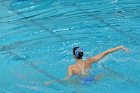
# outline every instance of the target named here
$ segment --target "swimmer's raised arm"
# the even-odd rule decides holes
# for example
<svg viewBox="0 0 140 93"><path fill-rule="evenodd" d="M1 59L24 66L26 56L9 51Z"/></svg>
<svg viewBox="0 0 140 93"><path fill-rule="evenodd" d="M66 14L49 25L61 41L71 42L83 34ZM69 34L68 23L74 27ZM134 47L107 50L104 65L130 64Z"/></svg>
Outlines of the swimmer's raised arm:
<svg viewBox="0 0 140 93"><path fill-rule="evenodd" d="M118 47L113 48L99 54L91 58L87 59L87 63L90 65L95 62L99 61L100 60L108 54L109 54L118 50L121 49L127 52L130 51L128 49L122 46L118 46Z"/></svg>

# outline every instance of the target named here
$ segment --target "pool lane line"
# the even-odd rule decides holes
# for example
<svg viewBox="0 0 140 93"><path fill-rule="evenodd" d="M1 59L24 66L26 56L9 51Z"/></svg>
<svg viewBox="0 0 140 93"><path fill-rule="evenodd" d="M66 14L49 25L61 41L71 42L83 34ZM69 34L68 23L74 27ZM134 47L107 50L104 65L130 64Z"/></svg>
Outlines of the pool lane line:
<svg viewBox="0 0 140 93"><path fill-rule="evenodd" d="M54 79L57 80L55 79L60 80L58 78L50 74L46 71L45 71L42 69L41 69L32 63L29 63L26 58L20 56L10 51L6 51L6 47L3 47L3 51L4 51L11 55L16 57L21 60L26 64L28 65L37 71L41 74L46 76L47 77L52 78L50 79ZM56 90L57 91L61 91L60 88L57 87L51 84L52 85L47 86L50 87ZM60 82L56 81L58 83L64 86L64 84ZM42 86L47 87L45 84L42 84ZM64 93L65 93L65 92L64 91Z"/></svg>
<svg viewBox="0 0 140 93"><path fill-rule="evenodd" d="M46 31L53 36L58 37L59 38L61 42L67 42L69 40L64 36L59 34L52 31L47 27L39 23L35 20L31 19L30 21L32 24L34 26ZM22 13L17 11L17 10L12 9L9 5L6 5L6 9L7 8L14 13L24 18L27 18L27 16L26 16Z"/></svg>
<svg viewBox="0 0 140 93"><path fill-rule="evenodd" d="M32 63L29 63L26 58L20 56L12 52L8 51L6 51L7 53L13 56L13 55L20 60L23 60L24 63L28 65L29 65L40 73L46 76L47 77L54 79L59 79L54 76L43 70L38 67Z"/></svg>
<svg viewBox="0 0 140 93"><path fill-rule="evenodd" d="M86 14L88 16L92 18L93 16L95 20L97 20L105 25L116 32L117 32L127 37L128 38L130 39L128 40L132 40L130 42L138 46L139 44L135 41L138 40L134 37L136 36L129 35L131 34L125 33L125 32L118 29L119 28L114 27L109 23L104 20L104 18L103 18L99 16L98 16L92 12L93 13L88 12L86 9L82 8L80 8L82 7L75 2L72 2L71 5L77 7L78 9L79 10Z"/></svg>
<svg viewBox="0 0 140 93"><path fill-rule="evenodd" d="M74 2L72 2L71 5L76 7L81 11L82 11L86 14L88 14L86 15L92 17L92 15L95 19L104 24L111 29L117 32L118 32L123 35L130 39L132 43L136 44L134 45L140 45L136 42L136 38L135 37L131 35L121 31L118 29L114 27L109 23L105 21L102 17L97 16L97 15L92 13L92 14L85 9L81 8L81 6ZM38 27L42 29L46 28L45 29L45 31L47 31L51 34L56 35L58 37L59 37L60 40L64 42L68 41L67 40L63 35L57 34L51 31L48 31L49 29L44 26L41 25L34 20L32 18L31 21L33 24L33 25ZM20 16L21 14L23 18L25 17L26 18L25 14L24 16L23 13L17 11L10 8L13 12L16 12L14 13ZM8 9L8 4L7 7Z"/></svg>
<svg viewBox="0 0 140 93"><path fill-rule="evenodd" d="M102 63L100 64L101 66L102 67L110 73L113 74L119 78L129 83L130 84L135 86L138 85L138 81L137 83L136 81L124 76L124 75L118 72L111 68L106 66Z"/></svg>
<svg viewBox="0 0 140 93"><path fill-rule="evenodd" d="M50 29L45 26L44 26L36 21L32 19L30 21L33 25L34 26L35 26L41 29L46 31L53 36L58 37L59 38L61 42L66 43L64 44L65 46L69 43L67 41L69 40L64 36L51 31ZM57 80L55 79L59 80L59 79L55 77L50 74L49 74L36 66L32 63L30 63L30 66L35 69L38 70L38 71L46 76L49 76L51 78ZM27 18L23 13L16 11L18 10L11 9L11 8L10 6L10 10L14 12L16 14L23 17L23 18ZM6 51L11 54L11 53L16 56L20 58L25 60L25 59L17 55L12 52ZM58 81L55 81L61 84L62 85L64 84ZM29 64L27 62L24 63Z"/></svg>
<svg viewBox="0 0 140 93"><path fill-rule="evenodd" d="M44 30L51 34L51 35L59 38L61 42L66 42L67 45L67 41L68 41L66 37L64 36L51 31L50 29L45 26L44 26L40 24L36 21L32 19L30 20L33 25L34 26L39 27L39 28ZM49 75L50 78L59 80L59 79L55 77L41 69L36 66L32 63L29 64L27 61L26 63L26 59L15 54L15 53L8 51L7 50L8 53L13 55L25 61L24 63L31 65L30 66L35 69L39 71L37 72L39 72L43 74L48 77ZM16 11L18 10L11 9L12 8L8 6L10 5L5 6L8 8L10 8L11 12L12 11L16 14L23 17L23 18L27 18L23 13ZM61 84L63 83L56 81L57 82Z"/></svg>

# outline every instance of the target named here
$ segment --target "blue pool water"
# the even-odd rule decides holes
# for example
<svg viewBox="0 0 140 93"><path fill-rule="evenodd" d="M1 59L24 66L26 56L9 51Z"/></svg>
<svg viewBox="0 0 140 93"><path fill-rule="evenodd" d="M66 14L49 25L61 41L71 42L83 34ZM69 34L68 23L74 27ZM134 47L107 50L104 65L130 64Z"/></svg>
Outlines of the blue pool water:
<svg viewBox="0 0 140 93"><path fill-rule="evenodd" d="M140 0L70 0L4 0L0 0L0 67L0 93L139 93L140 89L140 37ZM92 66L92 72L95 76L103 72L106 75L101 80L96 82L92 82L88 84L84 84L80 82L75 83L65 82L61 83L57 82L51 85L47 86L42 85L47 81L64 78L67 74L67 68L70 64L74 64L75 62L72 55L72 48L75 46L79 46L83 48L85 53L84 59L91 57L108 49L119 45L123 45L130 49L130 54L126 53L122 51L118 51L112 54L108 55L103 59L97 63Z"/></svg>

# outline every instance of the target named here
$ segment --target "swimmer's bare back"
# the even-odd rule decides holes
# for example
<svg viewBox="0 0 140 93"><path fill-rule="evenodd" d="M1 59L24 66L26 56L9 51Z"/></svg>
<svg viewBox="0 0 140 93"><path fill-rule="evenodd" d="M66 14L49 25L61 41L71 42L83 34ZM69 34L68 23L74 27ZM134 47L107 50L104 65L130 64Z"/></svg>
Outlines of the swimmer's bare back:
<svg viewBox="0 0 140 93"><path fill-rule="evenodd" d="M87 60L84 61L84 68L87 69L91 68L91 66L92 64L97 62L103 58L107 55L121 49L122 50L127 51L125 52L129 52L130 51L126 48L122 46L118 46L118 47L113 48L105 51L99 54L97 54L97 55L87 59ZM45 85L48 85L54 82L57 82L65 80L68 80L72 77L70 76L77 75L81 75L82 69L77 65L82 65L83 61L82 59L78 59L75 54L74 57L75 61L76 59L76 64L70 65L68 68L68 72L66 78L63 79L50 81L45 83Z"/></svg>

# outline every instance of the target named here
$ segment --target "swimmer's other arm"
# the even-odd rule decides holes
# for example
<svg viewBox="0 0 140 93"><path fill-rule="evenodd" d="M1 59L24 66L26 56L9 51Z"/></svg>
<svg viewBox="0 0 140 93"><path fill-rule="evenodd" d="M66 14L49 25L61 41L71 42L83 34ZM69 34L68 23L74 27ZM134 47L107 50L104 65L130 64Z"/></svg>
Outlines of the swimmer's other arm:
<svg viewBox="0 0 140 93"><path fill-rule="evenodd" d="M118 47L113 48L99 54L91 58L87 59L87 63L90 65L93 63L97 62L107 55L108 54L109 54L121 49L127 52L130 51L128 49L122 46L118 46Z"/></svg>
<svg viewBox="0 0 140 93"><path fill-rule="evenodd" d="M73 68L74 67L70 66L68 68L68 74L66 78L63 79L65 80L69 80L73 74Z"/></svg>
<svg viewBox="0 0 140 93"><path fill-rule="evenodd" d="M46 86L51 84L55 82L62 82L66 80L69 80L73 74L72 70L72 66L69 66L68 69L68 74L66 78L62 79L55 80L49 81L44 83Z"/></svg>

